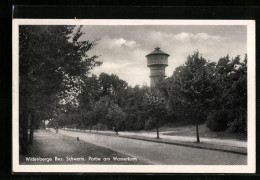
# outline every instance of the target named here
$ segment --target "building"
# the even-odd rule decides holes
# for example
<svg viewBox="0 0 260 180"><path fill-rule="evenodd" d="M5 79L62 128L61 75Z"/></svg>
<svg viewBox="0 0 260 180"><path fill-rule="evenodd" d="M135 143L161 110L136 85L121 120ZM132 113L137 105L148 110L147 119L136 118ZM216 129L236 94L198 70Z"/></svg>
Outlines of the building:
<svg viewBox="0 0 260 180"><path fill-rule="evenodd" d="M168 65L168 60L169 54L165 53L166 52L161 51L159 47L158 47L153 51L147 55L146 54L147 60L147 67L151 68L150 69L150 86L152 87L156 86L157 83L161 81L166 77L165 74L165 69Z"/></svg>

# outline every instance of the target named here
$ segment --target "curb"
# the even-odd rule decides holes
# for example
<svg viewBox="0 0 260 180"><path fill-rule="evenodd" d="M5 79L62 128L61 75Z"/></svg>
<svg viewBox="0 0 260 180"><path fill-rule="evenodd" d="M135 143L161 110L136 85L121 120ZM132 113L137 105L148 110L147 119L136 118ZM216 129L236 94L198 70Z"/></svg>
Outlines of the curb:
<svg viewBox="0 0 260 180"><path fill-rule="evenodd" d="M175 145L188 147L200 149L204 149L217 151L224 152L233 153L243 155L247 155L247 148L239 147L233 147L229 149L223 149L215 147L211 147L215 145L210 144L206 144L200 143L201 144L196 144L181 142L171 141L167 140L146 138L138 136L130 136L118 135L102 133L92 132L82 131L68 130L64 130L66 131L70 131L81 132L85 133L102 135L107 136L121 137L124 138L140 140L151 142L155 142L159 143ZM207 146L212 146L210 147L205 147ZM218 145L221 146L225 146L223 145Z"/></svg>
<svg viewBox="0 0 260 180"><path fill-rule="evenodd" d="M135 137L119 136L125 138L141 140L153 142L168 144L182 146L194 148L200 149L204 149L217 151L233 153L243 155L247 155L247 152L243 152L238 150L239 151L235 150L223 149L218 148L210 147L201 146L202 144L198 145L195 144L185 143L178 142L168 141L163 140L163 141L158 140L154 139L148 139L140 137ZM211 144L203 144L203 145L213 146Z"/></svg>

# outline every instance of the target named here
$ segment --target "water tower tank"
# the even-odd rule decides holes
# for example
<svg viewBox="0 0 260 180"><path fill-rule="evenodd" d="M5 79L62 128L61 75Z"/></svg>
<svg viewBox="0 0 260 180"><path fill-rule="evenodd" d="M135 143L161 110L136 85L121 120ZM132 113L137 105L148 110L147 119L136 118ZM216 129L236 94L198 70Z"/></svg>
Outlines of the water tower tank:
<svg viewBox="0 0 260 180"><path fill-rule="evenodd" d="M158 47L153 51L147 55L146 54L147 60L147 67L151 68L150 69L150 86L152 87L156 86L157 83L161 81L166 77L165 74L165 69L168 65L168 60L169 54L165 53L166 52L161 51L159 47Z"/></svg>

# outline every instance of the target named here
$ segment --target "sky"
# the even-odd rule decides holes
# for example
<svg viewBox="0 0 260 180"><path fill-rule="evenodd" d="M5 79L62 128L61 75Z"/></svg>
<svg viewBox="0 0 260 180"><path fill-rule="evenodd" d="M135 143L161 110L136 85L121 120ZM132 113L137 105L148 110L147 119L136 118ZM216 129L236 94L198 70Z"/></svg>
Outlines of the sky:
<svg viewBox="0 0 260 180"><path fill-rule="evenodd" d="M103 72L110 74L115 74L132 86L139 85L150 85L149 73L149 69L147 66L147 60L145 56L154 50L155 47L160 47L160 49L170 55L168 59L169 66L166 69L166 76L171 77L175 69L175 68L185 63L188 56L193 54L197 50L201 53L204 58L212 62L217 62L219 58L226 56L228 54L231 58L241 54L242 58L247 52L247 33L246 26L240 25L168 25L86 25L81 29L85 33L81 38L81 40L94 40L99 39L96 46L89 53L89 55L100 55L99 60L104 63L99 67L95 67L91 73L97 75Z"/></svg>

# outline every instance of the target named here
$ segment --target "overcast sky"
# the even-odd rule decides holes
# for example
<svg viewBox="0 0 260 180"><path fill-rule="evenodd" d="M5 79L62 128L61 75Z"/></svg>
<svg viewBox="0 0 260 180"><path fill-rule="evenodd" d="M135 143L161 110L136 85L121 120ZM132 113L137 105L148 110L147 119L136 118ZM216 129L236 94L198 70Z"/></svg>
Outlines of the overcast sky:
<svg viewBox="0 0 260 180"><path fill-rule="evenodd" d="M136 26L116 25L87 25L82 28L85 33L82 38L90 40L99 39L97 46L92 51L91 49L90 54L100 55L100 59L103 63L102 66L95 68L91 73L98 75L102 72L110 74L117 74L122 79L128 82L128 84L132 86L139 85L150 85L149 74L149 69L147 65L146 55L154 50L155 47L160 47L161 50L169 54L169 65L166 69L166 74L168 77L172 75L175 68L183 64L186 60L188 55L190 55L197 50L208 60L217 62L219 58L229 54L231 58L241 54L242 58L247 51L246 40L247 42L246 31L246 26L234 26L220 25L216 26L208 25L203 26L199 25L188 26L186 25L176 25L166 26L158 25L154 26L146 25L144 26L140 25Z"/></svg>

